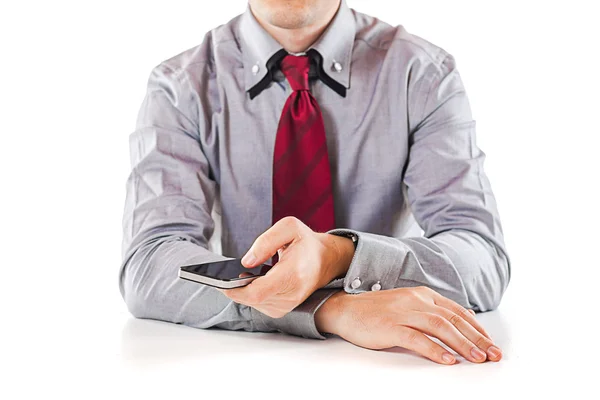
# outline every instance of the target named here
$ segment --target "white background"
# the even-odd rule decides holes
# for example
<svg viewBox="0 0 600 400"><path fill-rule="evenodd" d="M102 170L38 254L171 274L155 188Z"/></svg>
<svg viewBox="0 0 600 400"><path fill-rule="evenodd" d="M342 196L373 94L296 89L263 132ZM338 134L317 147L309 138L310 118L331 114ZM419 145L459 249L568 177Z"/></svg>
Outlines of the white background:
<svg viewBox="0 0 600 400"><path fill-rule="evenodd" d="M160 62L200 43L206 31L245 11L245 0L202 1L4 1L0 7L0 186L1 190L0 361L2 368L1 398L60 396L154 398L236 394L236 398L281 396L319 398L377 396L504 397L510 393L570 393L575 399L598 396L592 366L599 363L598 338L598 200L600 100L598 12L593 11L594 1L370 1L348 0L350 7L399 25L454 54L468 92L478 127L478 143L488 156L485 166L497 198L513 268L512 281L499 310L479 317L505 349L505 360L499 364L439 366L404 352L369 352L336 339L320 342L277 335L206 331L131 319L118 293L117 274L120 259L121 219L129 165L128 142L150 70Z"/></svg>

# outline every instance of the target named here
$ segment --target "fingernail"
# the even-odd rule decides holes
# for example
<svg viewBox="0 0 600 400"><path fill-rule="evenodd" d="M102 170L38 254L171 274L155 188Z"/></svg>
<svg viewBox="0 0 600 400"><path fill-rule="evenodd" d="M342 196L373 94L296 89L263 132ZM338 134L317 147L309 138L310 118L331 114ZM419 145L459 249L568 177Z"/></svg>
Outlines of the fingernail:
<svg viewBox="0 0 600 400"><path fill-rule="evenodd" d="M442 357L443 361L448 364L452 364L455 362L455 358L450 354L448 353L444 353Z"/></svg>
<svg viewBox="0 0 600 400"><path fill-rule="evenodd" d="M253 252L252 251L248 251L244 257L242 259L242 263L248 265L254 265L257 260Z"/></svg>
<svg viewBox="0 0 600 400"><path fill-rule="evenodd" d="M478 360L482 360L486 358L486 354L481 350L478 348L474 348L471 350L471 354L474 359Z"/></svg>
<svg viewBox="0 0 600 400"><path fill-rule="evenodd" d="M488 348L487 352L490 357L495 359L499 358L502 354L500 349L495 346L492 346Z"/></svg>

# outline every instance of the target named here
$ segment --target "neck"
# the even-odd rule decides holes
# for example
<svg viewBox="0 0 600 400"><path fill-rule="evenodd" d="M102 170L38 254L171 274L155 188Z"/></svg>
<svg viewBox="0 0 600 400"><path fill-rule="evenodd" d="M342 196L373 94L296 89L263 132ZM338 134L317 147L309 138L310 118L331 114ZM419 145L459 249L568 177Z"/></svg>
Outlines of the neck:
<svg viewBox="0 0 600 400"><path fill-rule="evenodd" d="M300 28L292 29L282 28L269 23L253 12L254 16L260 25L287 51L293 53L298 53L305 52L323 33L336 14L341 2L338 2L336 6L331 8L325 12L316 20L312 24L304 26Z"/></svg>

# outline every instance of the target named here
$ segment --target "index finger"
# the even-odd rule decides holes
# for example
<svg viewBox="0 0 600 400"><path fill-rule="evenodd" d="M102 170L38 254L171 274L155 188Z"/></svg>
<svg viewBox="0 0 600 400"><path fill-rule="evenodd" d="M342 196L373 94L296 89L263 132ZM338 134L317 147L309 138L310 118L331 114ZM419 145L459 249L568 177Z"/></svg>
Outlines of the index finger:
<svg viewBox="0 0 600 400"><path fill-rule="evenodd" d="M242 265L247 268L251 268L261 263L263 263L274 255L281 248L300 238L303 227L307 227L301 221L293 217L285 217L278 221L270 228L258 237L254 242L251 247L242 259Z"/></svg>

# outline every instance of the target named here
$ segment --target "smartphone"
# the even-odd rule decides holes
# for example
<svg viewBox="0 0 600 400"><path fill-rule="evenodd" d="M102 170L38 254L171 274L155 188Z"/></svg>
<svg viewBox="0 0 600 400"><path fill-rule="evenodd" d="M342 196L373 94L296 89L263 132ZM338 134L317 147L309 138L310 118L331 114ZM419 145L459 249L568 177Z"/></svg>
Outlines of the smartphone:
<svg viewBox="0 0 600 400"><path fill-rule="evenodd" d="M247 285L255 279L266 274L272 267L271 265L263 264L253 268L245 268L241 263L241 259L232 259L228 260L190 265L180 267L179 272L179 278L219 288L226 289L241 287Z"/></svg>

